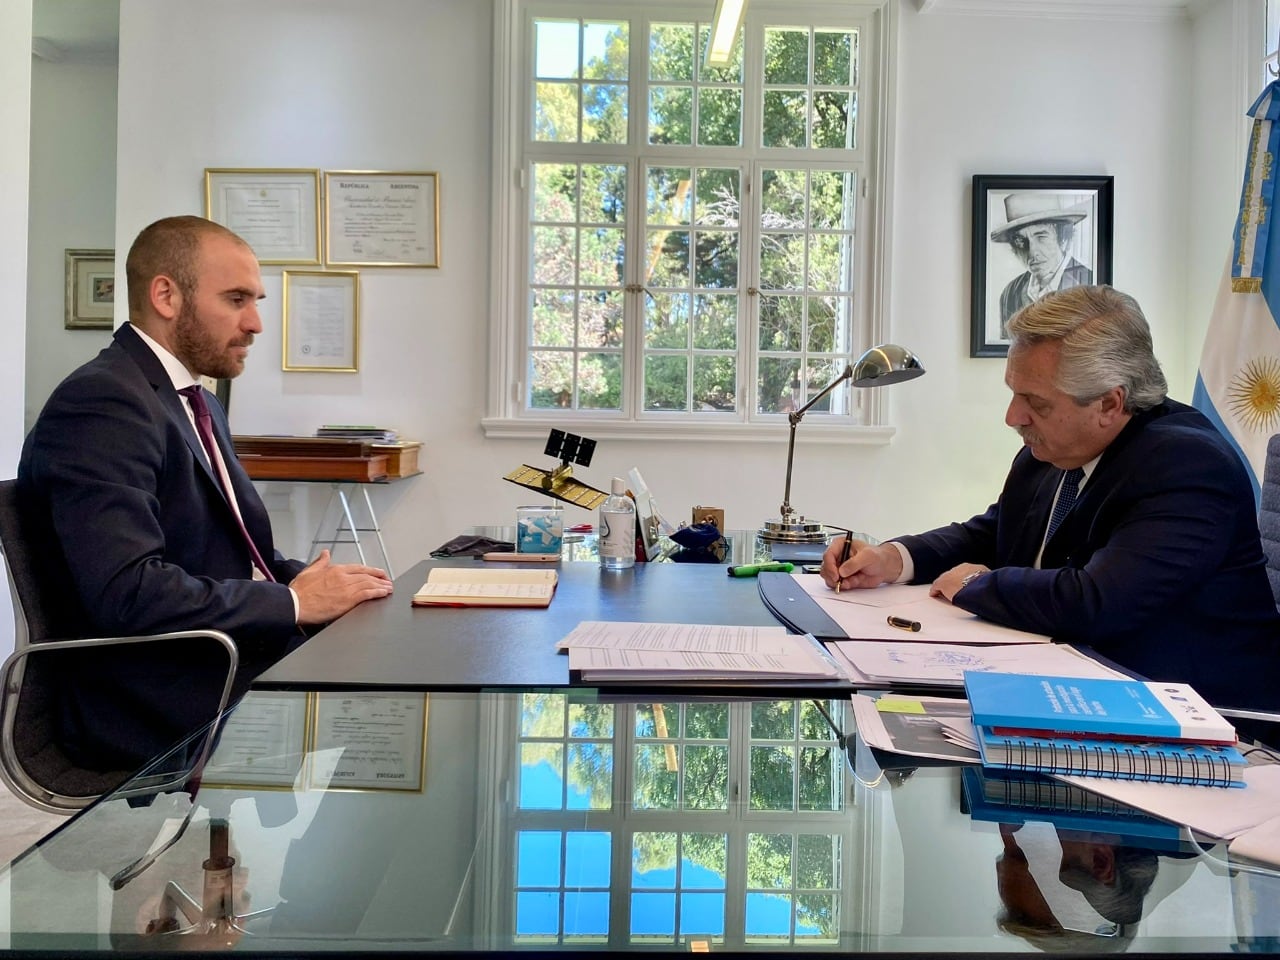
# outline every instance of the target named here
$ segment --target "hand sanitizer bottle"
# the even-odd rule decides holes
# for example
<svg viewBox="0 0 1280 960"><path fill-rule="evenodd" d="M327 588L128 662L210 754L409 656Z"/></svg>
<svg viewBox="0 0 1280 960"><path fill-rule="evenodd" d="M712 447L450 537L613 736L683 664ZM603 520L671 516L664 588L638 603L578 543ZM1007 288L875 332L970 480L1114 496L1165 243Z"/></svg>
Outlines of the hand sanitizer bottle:
<svg viewBox="0 0 1280 960"><path fill-rule="evenodd" d="M599 552L601 568L605 570L621 570L633 567L635 562L635 534L636 512L635 504L626 494L625 480L614 477L612 481L612 493L599 508Z"/></svg>

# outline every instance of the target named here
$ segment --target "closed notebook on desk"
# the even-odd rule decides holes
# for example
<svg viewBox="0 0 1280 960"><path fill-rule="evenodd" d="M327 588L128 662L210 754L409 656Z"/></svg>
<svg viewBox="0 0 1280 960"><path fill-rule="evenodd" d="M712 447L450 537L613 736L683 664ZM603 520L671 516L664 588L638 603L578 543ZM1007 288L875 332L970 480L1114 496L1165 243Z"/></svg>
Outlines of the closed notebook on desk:
<svg viewBox="0 0 1280 960"><path fill-rule="evenodd" d="M558 573L553 570L523 570L457 567L439 567L430 570L426 583L413 595L412 602L415 606L484 606L547 607L550 603L558 582Z"/></svg>

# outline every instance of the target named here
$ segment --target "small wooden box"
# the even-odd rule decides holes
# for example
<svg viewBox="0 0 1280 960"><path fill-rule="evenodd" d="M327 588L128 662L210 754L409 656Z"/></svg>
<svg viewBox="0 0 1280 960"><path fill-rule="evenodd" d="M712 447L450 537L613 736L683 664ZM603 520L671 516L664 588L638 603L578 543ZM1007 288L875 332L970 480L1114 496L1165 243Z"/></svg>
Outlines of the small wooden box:
<svg viewBox="0 0 1280 960"><path fill-rule="evenodd" d="M423 443L419 441L401 441L394 443L375 443L370 446L373 453L387 456L387 476L392 477L405 477L414 475L422 471L419 465L419 451Z"/></svg>

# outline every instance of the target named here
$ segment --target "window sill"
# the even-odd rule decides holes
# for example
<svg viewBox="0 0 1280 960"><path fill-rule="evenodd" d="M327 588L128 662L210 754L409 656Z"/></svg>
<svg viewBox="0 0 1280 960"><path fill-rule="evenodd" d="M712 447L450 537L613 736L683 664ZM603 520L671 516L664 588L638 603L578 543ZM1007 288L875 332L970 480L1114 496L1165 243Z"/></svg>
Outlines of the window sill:
<svg viewBox="0 0 1280 960"><path fill-rule="evenodd" d="M585 434L595 440L690 441L704 443L786 443L789 431L784 417L775 424L760 424L692 422L628 421L612 419L593 420L576 414L572 419L485 418L480 421L486 439L545 439L549 428L568 429ZM806 421L796 431L797 445L828 444L886 446L897 431L891 426L828 424Z"/></svg>

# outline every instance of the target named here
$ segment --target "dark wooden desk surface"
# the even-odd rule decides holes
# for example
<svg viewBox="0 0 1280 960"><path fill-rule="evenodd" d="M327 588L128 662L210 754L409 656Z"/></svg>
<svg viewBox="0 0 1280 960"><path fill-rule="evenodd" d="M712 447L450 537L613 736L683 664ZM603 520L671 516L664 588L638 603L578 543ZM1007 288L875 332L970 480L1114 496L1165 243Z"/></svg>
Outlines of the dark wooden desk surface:
<svg viewBox="0 0 1280 960"><path fill-rule="evenodd" d="M560 577L556 595L548 608L413 608L410 597L422 586L432 565L475 565L481 560L424 560L396 579L394 593L386 599L366 602L319 633L259 677L254 686L262 689L403 688L459 689L520 686L568 686L567 656L556 652L554 645L583 620L594 620L774 625L778 623L760 598L755 578L729 578L723 564L638 563L630 572L606 573L593 563L564 561L557 566Z"/></svg>

